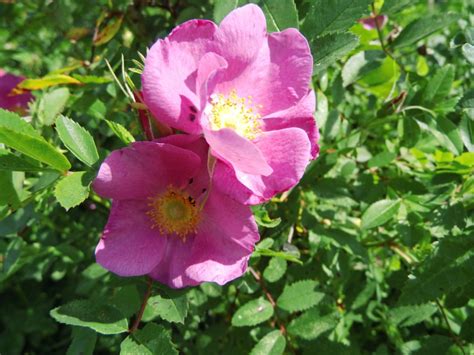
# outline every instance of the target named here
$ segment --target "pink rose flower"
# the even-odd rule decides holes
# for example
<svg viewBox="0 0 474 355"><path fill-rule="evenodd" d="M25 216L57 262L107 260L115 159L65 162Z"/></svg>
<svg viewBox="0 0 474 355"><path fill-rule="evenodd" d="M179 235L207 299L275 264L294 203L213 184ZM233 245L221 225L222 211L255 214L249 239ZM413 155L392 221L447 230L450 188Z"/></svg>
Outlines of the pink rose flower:
<svg viewBox="0 0 474 355"><path fill-rule="evenodd" d="M309 161L316 156L319 150L317 143L318 133L313 114L315 110L315 94L309 87L311 81L313 62L307 41L295 28L268 34L264 14L257 5L249 4L231 12L219 25L207 20L191 20L175 28L167 38L158 40L148 52L142 77L143 98L146 104L156 118L172 127L191 134L203 134L211 149L211 153L218 159L215 172L215 185L241 203L254 204L264 202L276 194L292 187L300 180Z"/></svg>
<svg viewBox="0 0 474 355"><path fill-rule="evenodd" d="M25 111L28 107L28 102L32 100L32 96L30 92L28 92L21 94L16 95L11 91L26 78L7 73L0 69L0 108L12 111L19 112Z"/></svg>
<svg viewBox="0 0 474 355"><path fill-rule="evenodd" d="M373 15L370 17L364 18L359 20L359 21L366 30L373 30L377 28L382 29L386 24L389 18L385 15L379 15L375 16Z"/></svg>
<svg viewBox="0 0 474 355"><path fill-rule="evenodd" d="M209 281L224 284L242 275L246 270L249 258L259 237L257 225L249 207L238 203L215 189L209 190L209 174L207 168L208 146L201 137L189 135L175 135L151 142L136 142L125 148L113 152L105 159L92 186L99 195L113 200L110 216L96 251L97 262L107 269L121 276L149 275L154 279L175 288L190 286Z"/></svg>

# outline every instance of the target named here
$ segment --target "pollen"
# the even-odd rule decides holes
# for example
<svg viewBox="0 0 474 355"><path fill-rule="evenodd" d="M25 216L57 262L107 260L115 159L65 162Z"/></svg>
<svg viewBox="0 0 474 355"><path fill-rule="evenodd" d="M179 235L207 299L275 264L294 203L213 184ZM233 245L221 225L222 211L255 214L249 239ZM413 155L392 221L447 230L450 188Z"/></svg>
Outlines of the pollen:
<svg viewBox="0 0 474 355"><path fill-rule="evenodd" d="M195 233L200 219L200 211L199 206L196 206L196 201L186 192L169 185L165 192L149 199L150 201L148 205L150 208L146 214L152 219L152 228L159 229L160 233L170 235L175 235L185 241L188 235Z"/></svg>
<svg viewBox="0 0 474 355"><path fill-rule="evenodd" d="M211 95L211 102L206 108L205 112L209 119L211 129L216 130L227 128L233 129L236 133L250 140L254 140L261 131L261 116L258 112L263 106L254 104L251 96L244 98L238 96L235 90L232 90L229 95L217 94Z"/></svg>

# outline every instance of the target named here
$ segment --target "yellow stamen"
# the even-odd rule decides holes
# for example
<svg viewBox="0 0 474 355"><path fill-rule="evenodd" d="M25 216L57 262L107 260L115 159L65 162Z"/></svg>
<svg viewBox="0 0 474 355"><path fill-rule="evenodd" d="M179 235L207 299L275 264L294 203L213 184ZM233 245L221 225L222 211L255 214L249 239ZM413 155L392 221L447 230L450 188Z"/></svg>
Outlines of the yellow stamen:
<svg viewBox="0 0 474 355"><path fill-rule="evenodd" d="M151 219L153 223L152 228L158 228L161 234L176 235L184 241L188 235L196 232L197 226L200 220L200 210L195 201L190 195L183 191L170 185L165 192L154 197L150 198L149 208L151 209L146 213Z"/></svg>
<svg viewBox="0 0 474 355"><path fill-rule="evenodd" d="M260 105L255 106L252 101L252 97L244 98L239 97L234 89L232 90L229 95L215 94L211 96L211 102L205 111L209 119L211 129L216 130L227 128L233 129L238 134L251 140L255 139L257 135L261 132L260 121L261 115L256 111L262 107Z"/></svg>

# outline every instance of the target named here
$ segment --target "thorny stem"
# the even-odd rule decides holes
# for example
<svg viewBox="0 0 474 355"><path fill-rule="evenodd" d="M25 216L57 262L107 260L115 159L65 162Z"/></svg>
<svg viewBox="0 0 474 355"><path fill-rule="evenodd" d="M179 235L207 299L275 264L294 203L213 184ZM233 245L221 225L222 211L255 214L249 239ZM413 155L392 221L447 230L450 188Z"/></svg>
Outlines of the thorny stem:
<svg viewBox="0 0 474 355"><path fill-rule="evenodd" d="M375 21L374 19L376 29L378 36L383 52L395 62L404 74L405 70L403 66L393 55L388 49L385 45L382 34L381 29L379 26L379 21L377 21L377 12L376 12L374 3L371 4L371 5L373 16L375 17Z"/></svg>
<svg viewBox="0 0 474 355"><path fill-rule="evenodd" d="M462 345L459 339L454 333L452 330L451 326L447 317L444 307L443 307L438 299L435 300L437 301L435 301L441 313L444 320L447 325L450 337L452 338L454 342L460 349L463 354L466 355L466 354Z"/></svg>
<svg viewBox="0 0 474 355"><path fill-rule="evenodd" d="M147 303L148 300L151 295L152 290L153 280L149 277L147 277L147 289L143 298L143 300L140 308L138 313L132 326L129 330L129 333L133 333L137 330L144 313Z"/></svg>

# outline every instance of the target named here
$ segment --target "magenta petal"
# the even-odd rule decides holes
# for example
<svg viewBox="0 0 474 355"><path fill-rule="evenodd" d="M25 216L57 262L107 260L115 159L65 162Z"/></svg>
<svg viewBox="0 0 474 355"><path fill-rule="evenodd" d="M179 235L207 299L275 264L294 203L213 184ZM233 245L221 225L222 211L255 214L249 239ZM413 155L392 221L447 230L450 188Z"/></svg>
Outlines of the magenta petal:
<svg viewBox="0 0 474 355"><path fill-rule="evenodd" d="M256 144L263 154L273 169L273 173L269 176L263 178L266 187L266 191L264 197L267 199L278 193L289 189L298 183L311 159L310 148L310 143L306 133L302 129L296 128L288 128L275 131L271 131L265 132L257 138Z"/></svg>
<svg viewBox="0 0 474 355"><path fill-rule="evenodd" d="M216 189L232 198L238 202L247 205L255 205L264 202L265 200L262 196L264 193L265 188L264 186L258 188L259 191L255 192L251 190L238 180L233 169L225 163L218 161L216 165L213 177L213 185ZM262 184L263 185L263 181L260 180Z"/></svg>
<svg viewBox="0 0 474 355"><path fill-rule="evenodd" d="M199 100L196 94L196 72L200 60L208 51L213 51L214 45L213 40L217 27L212 21L198 20L191 20L177 27L173 31L166 39L157 41L148 52L145 63L145 67L142 79L143 98L155 118L173 127L189 133L200 133L199 123L191 118L199 105Z"/></svg>
<svg viewBox="0 0 474 355"><path fill-rule="evenodd" d="M173 288L181 288L196 285L199 283L188 278L184 273L190 259L194 237L193 238L189 238L184 242L178 238L169 238L167 242L167 248L162 260L149 274L150 277Z"/></svg>
<svg viewBox="0 0 474 355"><path fill-rule="evenodd" d="M258 229L250 209L218 193L211 193L203 212L203 219L200 225L196 236L184 243L180 240L169 238L167 252L161 263L150 273L151 277L172 287L177 288L196 285L203 282L213 282L224 284L242 275L246 270L248 261L255 244L259 239Z"/></svg>
<svg viewBox="0 0 474 355"><path fill-rule="evenodd" d="M26 78L7 73L0 69L0 108L14 111L28 108L28 102L32 100L32 96L30 92L18 95L13 95L12 90L20 83Z"/></svg>
<svg viewBox="0 0 474 355"><path fill-rule="evenodd" d="M155 141L170 144L190 151L198 155L201 159L201 163L199 169L193 177L191 182L188 180L187 192L196 199L202 194L202 190L208 190L210 181L207 164L207 159L209 151L209 146L201 135L174 134L176 135L165 136Z"/></svg>
<svg viewBox="0 0 474 355"><path fill-rule="evenodd" d="M222 21L216 34L216 38L218 47L218 53L224 57L231 65L234 72L240 72L251 62L255 59L266 38L266 22L265 17L261 9L252 3L238 8L229 13Z"/></svg>
<svg viewBox="0 0 474 355"><path fill-rule="evenodd" d="M213 152L221 159L228 163L237 171L248 174L268 175L272 173L272 169L267 163L261 152L259 150L254 143L239 135L231 129L224 128L217 131L204 129L205 137Z"/></svg>
<svg viewBox="0 0 474 355"><path fill-rule="evenodd" d="M303 175L306 167L311 159L311 146L307 135L302 129L296 128L288 128L279 130L264 132L256 139L255 143L273 169L273 173L268 176L263 176L247 174L244 182L241 177L235 175L232 171L221 166L217 166L213 180L217 189L229 195L236 200L242 203L249 204L257 204L268 200L276 194L287 190L296 185ZM241 182L240 188L237 181Z"/></svg>
<svg viewBox="0 0 474 355"><path fill-rule="evenodd" d="M137 201L130 200L126 201L114 201L112 207L107 224L100 241L96 248L96 261L105 268L121 276L135 276L147 274L160 262L164 254L166 247L166 237L159 234L157 230L151 228L151 222L149 218L146 214L148 207L145 201Z"/></svg>
<svg viewBox="0 0 474 355"><path fill-rule="evenodd" d="M259 239L258 229L251 211L249 207L244 206L221 194L212 193L203 211L205 218L201 225L194 242L192 256L186 271L188 278L198 282L211 281L222 285L240 276L246 271L247 265L255 244Z"/></svg>
<svg viewBox="0 0 474 355"><path fill-rule="evenodd" d="M117 199L145 199L155 195L171 184L178 187L188 181L196 172L200 164L200 158L192 152L167 144L152 142L136 142L125 148L112 152L105 160L100 167L97 178L93 181L93 187L96 192L103 197Z"/></svg>
<svg viewBox="0 0 474 355"><path fill-rule="evenodd" d="M316 100L314 91L310 90L307 95L300 100L297 104L287 109L273 113L263 119L265 131L277 130L285 128L295 127L303 129L308 135L311 145L311 154L313 159L319 154L319 145L317 144L319 139L319 134L315 119L314 119L313 114L315 111Z"/></svg>
<svg viewBox="0 0 474 355"><path fill-rule="evenodd" d="M243 72L233 77L227 72L225 77L228 81L223 81L217 85L217 91L226 93L236 88L241 96L251 96L254 103L262 106L259 113L263 116L288 108L300 101L307 94L311 79L313 62L309 46L305 38L296 29L288 29L280 32L270 34L255 59L247 66ZM230 62L228 67L232 68Z"/></svg>
<svg viewBox="0 0 474 355"><path fill-rule="evenodd" d="M222 57L214 53L210 52L204 55L201 60L198 67L196 83L198 95L200 98L200 111L204 110L205 106L206 106L208 97L215 85L214 80L215 75L220 71L228 67L227 61Z"/></svg>
<svg viewBox="0 0 474 355"><path fill-rule="evenodd" d="M388 21L388 17L385 15L376 15L378 16L373 16L361 19L359 21L363 26L365 30L373 30L377 28L382 29Z"/></svg>

